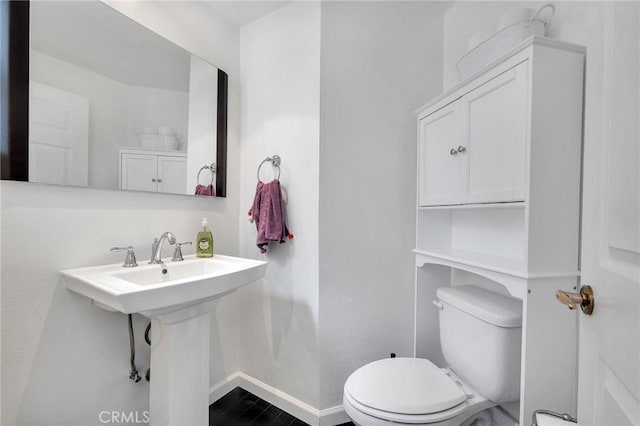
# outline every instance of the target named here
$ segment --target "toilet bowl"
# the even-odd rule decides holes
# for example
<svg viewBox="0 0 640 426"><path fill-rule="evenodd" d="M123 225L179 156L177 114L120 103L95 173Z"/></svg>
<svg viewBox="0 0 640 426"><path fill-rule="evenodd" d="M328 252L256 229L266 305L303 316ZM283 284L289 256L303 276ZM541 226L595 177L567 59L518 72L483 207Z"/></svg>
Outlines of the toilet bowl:
<svg viewBox="0 0 640 426"><path fill-rule="evenodd" d="M446 426L487 425L487 415L483 410L504 402L516 400L519 394L519 376L522 311L521 301L472 286L438 288L436 305L440 310L440 329L442 352L450 368L440 368L427 359L419 358L389 358L372 362L361 367L351 374L344 385L343 405L347 414L355 424L362 426L421 425Z"/></svg>

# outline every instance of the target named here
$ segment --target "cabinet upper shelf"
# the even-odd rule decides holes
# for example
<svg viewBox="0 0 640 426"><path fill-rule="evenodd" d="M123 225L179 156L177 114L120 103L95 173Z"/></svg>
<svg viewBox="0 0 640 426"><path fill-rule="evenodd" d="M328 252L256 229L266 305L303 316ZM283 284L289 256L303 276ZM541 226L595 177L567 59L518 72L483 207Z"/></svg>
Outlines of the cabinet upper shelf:
<svg viewBox="0 0 640 426"><path fill-rule="evenodd" d="M445 205L427 206L419 206L418 209L421 210L480 210L503 209L524 209L526 206L526 202L522 201L517 202L501 202L466 204Z"/></svg>

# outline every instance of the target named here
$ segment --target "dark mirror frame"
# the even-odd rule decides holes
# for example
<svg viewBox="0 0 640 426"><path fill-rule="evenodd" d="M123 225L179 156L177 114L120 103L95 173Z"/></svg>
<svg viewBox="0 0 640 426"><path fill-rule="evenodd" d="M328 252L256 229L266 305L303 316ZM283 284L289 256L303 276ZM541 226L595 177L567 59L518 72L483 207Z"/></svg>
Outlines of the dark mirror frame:
<svg viewBox="0 0 640 426"><path fill-rule="evenodd" d="M29 1L0 0L0 166L1 180L28 181L28 162L29 94L29 42L30 38L29 15L30 6ZM218 197L226 197L227 145L228 91L228 75L218 68L218 93L217 106L216 193Z"/></svg>

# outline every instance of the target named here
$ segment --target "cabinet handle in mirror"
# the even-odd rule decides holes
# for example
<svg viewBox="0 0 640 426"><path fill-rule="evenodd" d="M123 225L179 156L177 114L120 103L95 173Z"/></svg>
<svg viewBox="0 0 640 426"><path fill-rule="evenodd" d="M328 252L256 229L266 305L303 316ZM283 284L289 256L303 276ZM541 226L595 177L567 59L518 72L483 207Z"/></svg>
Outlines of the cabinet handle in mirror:
<svg viewBox="0 0 640 426"><path fill-rule="evenodd" d="M450 151L450 155L454 156L457 155L458 151L454 148L453 147Z"/></svg>
<svg viewBox="0 0 640 426"><path fill-rule="evenodd" d="M466 151L466 148L464 146L460 145L459 147L458 145L457 151L458 153L462 153Z"/></svg>

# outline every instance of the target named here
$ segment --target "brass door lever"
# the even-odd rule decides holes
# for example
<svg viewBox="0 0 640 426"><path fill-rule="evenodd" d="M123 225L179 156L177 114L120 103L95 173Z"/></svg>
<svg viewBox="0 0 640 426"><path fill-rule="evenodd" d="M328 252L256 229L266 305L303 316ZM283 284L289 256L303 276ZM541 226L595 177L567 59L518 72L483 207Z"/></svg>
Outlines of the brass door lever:
<svg viewBox="0 0 640 426"><path fill-rule="evenodd" d="M593 313L595 303L592 289L590 285L585 285L580 288L580 293L567 292L560 290L555 291L557 300L566 305L570 310L574 310L579 305L584 314L589 315Z"/></svg>

